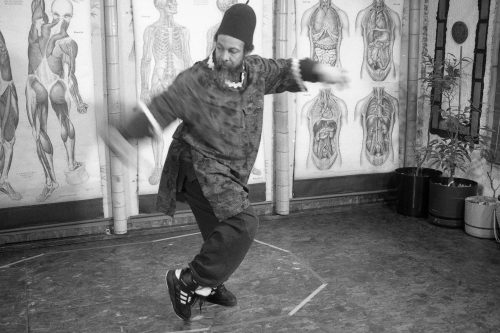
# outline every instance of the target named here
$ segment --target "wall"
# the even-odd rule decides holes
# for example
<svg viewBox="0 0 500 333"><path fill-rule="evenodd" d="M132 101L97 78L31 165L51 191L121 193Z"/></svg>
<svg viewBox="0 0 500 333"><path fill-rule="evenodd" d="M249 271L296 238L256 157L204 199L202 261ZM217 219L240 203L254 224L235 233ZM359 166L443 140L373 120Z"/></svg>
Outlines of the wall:
<svg viewBox="0 0 500 333"><path fill-rule="evenodd" d="M433 1L425 0L422 4L422 12L421 23L423 21L421 37L421 54L435 55L436 39L440 38L436 36L437 20L439 6L448 6L445 41L444 48L446 53L452 53L458 57L461 45L463 55L473 60L475 55L474 51L477 40L476 31L479 15L479 1L453 0L443 1ZM495 97L495 92L497 77L499 26L499 10L498 1L491 0L489 4L489 13L487 34L482 33L480 38L486 38L486 60L484 78L484 88L482 92L482 112L479 119L479 127L494 126L493 121ZM417 143L422 146L438 136L432 134L428 136L431 112L430 104L422 84L419 88L419 103L417 121L418 134ZM478 181L480 193L486 195L492 194L486 174L487 164L480 156L479 151L475 150L471 153L472 160L466 172L457 172L458 176ZM473 70L473 62L465 65L463 69L463 92L461 100L461 106L467 105L469 100L473 98L471 88L474 79ZM451 37L451 28L456 21L462 21L467 25L469 34L467 39L462 45L457 44ZM498 166L494 166L495 186L499 183L500 176ZM458 94L453 101L453 105L458 106ZM423 64L421 64L421 76L423 76Z"/></svg>
<svg viewBox="0 0 500 333"><path fill-rule="evenodd" d="M488 51L485 76L485 88L483 100L484 110L484 116L481 117L480 123L482 127L486 126L497 129L497 136L500 129L500 123L499 119L500 111L500 95L499 91L500 87L498 70L498 66L500 54L500 1L492 1L490 12L490 28L488 34ZM489 183L486 173L489 167L484 159L480 159L477 153L474 156L474 161L471 167L470 175L474 180L478 181L481 187L483 195L492 195L493 192ZM500 164L493 165L494 188L500 186Z"/></svg>
<svg viewBox="0 0 500 333"><path fill-rule="evenodd" d="M373 4L373 0L341 1L324 1L327 20L313 22L312 15L319 6L320 0L297 0L289 2L289 53L293 56L318 56L318 60L348 70L353 78L348 89L340 92L318 84L308 85L309 91L302 94L289 94L290 116L290 196L296 200L307 197L322 197L318 201L358 194L388 193L393 187L391 170L402 165L405 123L408 10L408 1L378 1L389 9L379 22L380 26L391 28L369 32L370 21L363 18ZM105 225L112 214L111 201L109 153L96 134L96 126L107 122L103 16L101 0L62 1L73 5L74 13L67 34L79 47L75 60L75 74L82 99L87 105L86 113L78 113L78 97L70 93L67 97L70 121L75 131L75 158L86 170L68 174L67 147L61 137L61 128L71 128L68 121L60 125L50 102L47 111L47 138L40 139L40 128L31 124L24 91L28 80L28 35L33 19L30 0L11 1L0 0L0 28L10 55L13 81L17 89L17 109L19 116L11 168L2 170L1 185L8 181L12 188L0 187L0 229L101 219ZM144 56L144 39L146 27L160 20L160 11L149 1L119 0L118 4L120 79L121 113L130 112L137 99L141 98L144 81L151 81L152 70L147 76L141 68ZM128 169L126 176L127 215L137 221L146 216L154 218L152 204L157 187L154 179L155 157L151 142L137 143L138 170ZM207 33L222 15L214 0L178 0L178 10L172 19L189 32L189 59L183 67L205 58L207 50ZM272 98L266 98L263 139L255 171L251 179L255 200L269 203L262 211L272 212L274 171L273 160ZM498 0L491 0L484 83L482 125L492 124L498 55L499 17ZM273 53L273 2L261 0L251 2L259 14L256 35L256 53L271 57ZM473 56L475 26L478 17L476 1L450 0L449 25L458 20L467 22L471 35L463 48L465 55ZM421 52L434 53L438 1L423 0L421 10ZM417 144L426 144L430 110L427 102L422 97L419 101L417 123L408 125L417 127ZM484 162L475 153L469 172L463 175L479 181L487 195ZM44 173L46 151L49 138L53 148L53 168L58 187L51 187L51 173ZM392 52L387 73L376 74L368 68L377 58L383 65L386 50ZM322 41L313 36L333 22L337 22L337 38ZM382 146L366 131L374 124L385 140ZM172 129L166 129L163 150L156 160L162 162L167 150ZM46 0L47 21L52 21L51 0ZM365 52L370 43L377 46L371 55ZM332 49L318 47L317 42L336 46ZM376 87L381 87L378 102L373 92ZM4 79L0 87L5 91L10 81ZM36 143L42 143L42 150L37 153ZM37 200L45 187L45 195ZM471 96L463 95L464 102ZM372 38L368 43L362 37ZM377 201L381 197L369 197ZM172 223L170 219L161 225Z"/></svg>
<svg viewBox="0 0 500 333"><path fill-rule="evenodd" d="M0 228L10 228L17 225L16 217L26 224L48 223L49 218L42 212L59 210L56 220L68 220L71 210L77 218L96 218L104 215L102 179L106 177L100 163L103 159L96 132L96 121L102 112L103 100L97 89L94 64L101 61L99 53L93 53L92 19L95 9L88 1L80 2L59 1L54 4L41 1L1 1L0 6L0 30L9 61L2 61L2 78L0 84L1 151L0 156ZM66 16L55 25L54 15ZM64 71L64 75L58 75L58 71ZM44 55L48 55L49 65Z"/></svg>
<svg viewBox="0 0 500 333"><path fill-rule="evenodd" d="M317 84L307 84L308 92L297 95L295 107L295 165L294 174L296 180L389 172L398 167L399 135L399 93L400 65L403 7L404 1L380 1L376 4L371 0L344 2L314 1L296 1L297 53L299 58L310 57L318 61L347 71L350 75L351 81L347 89L342 90Z"/></svg>
<svg viewBox="0 0 500 333"><path fill-rule="evenodd" d="M3 78L0 82L0 119L4 119L0 133L5 135L0 153L0 229L14 229L94 219L105 219L112 216L110 156L97 133L98 127L108 123L106 108L107 92L103 2L99 0L27 0L11 1L1 0L0 5L0 31L4 39L2 44L10 55L10 63L1 63L2 70L12 72L13 78ZM207 56L215 26L222 16L224 6L238 1L193 0L175 2L175 13L167 15L165 9L155 8L153 1L117 0L119 42L120 88L120 112L131 112L138 99L146 100L153 95L143 88L151 85L156 63L166 59L159 59L146 46L159 41L145 30L172 24L175 37L180 30L183 35L180 41L174 40L174 44L185 44L185 59L173 58L176 73ZM148 141L135 142L139 168L125 168L124 180L126 216L153 212L160 173L175 125L168 127L158 145ZM272 114L267 112L265 119L262 142L250 180L253 201L272 200L272 164ZM256 53L272 57L272 3L268 1L253 1L252 5L257 13L257 26L254 39ZM65 11L71 16L66 37L57 42L54 51L45 52L45 45L50 39L58 38L59 26L52 27L55 15ZM44 59L46 54L63 64L63 57L71 57L75 77L58 79ZM58 81L66 89L57 96L66 104L61 107L50 101L51 90L56 93ZM265 109L272 110L272 98L266 98ZM70 55L65 54L66 45L75 46ZM149 68L144 67L145 60L150 60ZM12 159L7 149L13 146ZM28 73L30 60L34 71ZM15 133L15 140L6 133ZM30 29L33 37L28 41ZM149 37L150 44L143 39Z"/></svg>

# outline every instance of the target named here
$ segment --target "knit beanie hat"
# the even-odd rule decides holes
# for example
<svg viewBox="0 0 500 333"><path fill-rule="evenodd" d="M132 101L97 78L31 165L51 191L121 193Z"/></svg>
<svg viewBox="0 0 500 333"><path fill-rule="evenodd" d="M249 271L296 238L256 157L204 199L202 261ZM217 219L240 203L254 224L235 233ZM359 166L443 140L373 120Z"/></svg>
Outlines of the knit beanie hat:
<svg viewBox="0 0 500 333"><path fill-rule="evenodd" d="M236 4L232 6L225 12L218 30L215 35L215 39L220 34L231 36L244 42L246 47L253 45L253 36L256 24L256 15L252 8L246 4Z"/></svg>

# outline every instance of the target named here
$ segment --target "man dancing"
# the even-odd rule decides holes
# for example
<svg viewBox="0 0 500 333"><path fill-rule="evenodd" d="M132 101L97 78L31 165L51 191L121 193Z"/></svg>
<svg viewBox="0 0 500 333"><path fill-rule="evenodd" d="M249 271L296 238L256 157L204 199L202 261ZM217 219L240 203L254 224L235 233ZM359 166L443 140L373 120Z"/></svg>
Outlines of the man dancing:
<svg viewBox="0 0 500 333"><path fill-rule="evenodd" d="M258 218L249 203L247 182L256 158L262 131L264 95L287 91L296 92L304 89L303 80L345 84L346 76L338 69L306 59L301 61L289 59L265 59L256 55L248 55L253 49L253 35L256 23L255 13L249 5L235 4L226 11L215 37L215 50L208 58L195 64L180 74L165 92L153 98L148 106L154 118L152 123L144 113L136 112L118 129L125 138L150 136L178 118L184 120L177 129L166 160L160 183L157 206L159 210L171 216L175 212L176 192L181 192L192 209L204 241L200 251L185 268L167 271L166 281L175 313L185 321L191 317L191 307L197 299L202 298L212 303L228 306L236 305L236 297L224 287L224 283L240 265L249 249L258 228Z"/></svg>

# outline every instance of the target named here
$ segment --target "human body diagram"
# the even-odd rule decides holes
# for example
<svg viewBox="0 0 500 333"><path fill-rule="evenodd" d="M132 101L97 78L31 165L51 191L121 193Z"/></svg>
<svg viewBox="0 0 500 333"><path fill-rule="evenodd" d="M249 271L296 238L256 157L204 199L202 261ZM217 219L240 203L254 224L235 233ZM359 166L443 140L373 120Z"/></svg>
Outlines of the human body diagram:
<svg viewBox="0 0 500 333"><path fill-rule="evenodd" d="M327 170L334 166L341 166L342 162L340 151L339 142L340 129L347 118L347 108L345 103L328 89L322 89L316 97L305 104L302 110L303 117L307 119L307 123L309 132L309 147L306 167L310 168L313 166L320 170Z"/></svg>
<svg viewBox="0 0 500 333"><path fill-rule="evenodd" d="M53 160L54 150L47 128L47 120L49 109L49 102L58 119L61 130L60 134L65 147L67 161L66 182L72 185L81 184L89 179L83 163L75 160L75 149L76 133L70 117L71 100L75 100L77 112L86 114L88 105L83 101L79 91L77 79L75 75L76 59L78 52L78 45L68 34L68 28L73 16L73 4L68 0L53 0L51 7L52 21L49 22L49 18L45 11L45 0L33 0L31 4L32 22L28 38L28 78L26 88L26 103L28 118L35 141L37 153L45 174L45 185L37 200L43 202L47 200L58 186L55 173Z"/></svg>
<svg viewBox="0 0 500 333"><path fill-rule="evenodd" d="M400 37L401 24L399 15L385 4L383 0L373 0L372 4L358 13L356 20L356 31L362 34L364 47L362 67L361 68L360 77L362 78L365 71L375 81L384 81L391 71L394 79L396 75L393 50L395 42Z"/></svg>
<svg viewBox="0 0 500 333"><path fill-rule="evenodd" d="M341 67L340 54L340 48L343 38L348 37L349 29L348 19L346 13L339 8L332 4L331 0L320 0L319 3L305 11L301 20L301 36L307 36L310 43L310 56L313 60L336 67Z"/></svg>
<svg viewBox="0 0 500 333"><path fill-rule="evenodd" d="M327 88L321 90L315 98L305 104L302 110L309 132L309 150L306 164L308 168L314 166L320 170L327 170L334 166L341 166L342 161L339 144L339 137L342 126L347 121L347 110L345 102L333 94L332 90ZM341 67L340 54L340 48L343 38L347 37L349 29L347 15L329 0L320 0L317 4L305 11L301 20L301 35L308 38L310 49L310 57L315 61L335 67Z"/></svg>
<svg viewBox="0 0 500 333"><path fill-rule="evenodd" d="M215 44L214 39L216 33L220 25L220 22L215 25L209 28L207 32L207 41L206 56L208 56L212 53L215 48ZM217 7L220 11L223 15L227 9L238 2L238 0L217 0L216 3Z"/></svg>
<svg viewBox="0 0 500 333"><path fill-rule="evenodd" d="M363 130L363 136L360 162L362 166L368 162L374 166L381 166L388 160L392 162L394 159L394 155L392 139L393 131L398 112L398 103L397 99L385 92L384 87L374 87L372 93L361 100L356 104L355 111L355 120L360 122Z"/></svg>
<svg viewBox="0 0 500 333"><path fill-rule="evenodd" d="M13 81L9 54L4 36L0 30L0 192L6 194L11 200L19 200L23 197L20 193L16 192L8 180L8 176L12 162L15 139L15 134L18 124L19 119L18 98L16 88Z"/></svg>
<svg viewBox="0 0 500 333"><path fill-rule="evenodd" d="M152 97L159 94L168 88L180 71L189 67L191 63L191 59L189 47L189 31L184 26L177 24L174 20L174 16L177 12L177 4L176 0L154 0L154 5L160 14L160 18L152 24L146 27L144 34L143 55L141 61L141 100L148 103ZM159 136L155 136L152 140L152 144L154 161L154 168L149 178L149 184L154 185L159 184L163 163L163 154L164 144L163 137ZM154 61L154 66L151 74L151 62Z"/></svg>

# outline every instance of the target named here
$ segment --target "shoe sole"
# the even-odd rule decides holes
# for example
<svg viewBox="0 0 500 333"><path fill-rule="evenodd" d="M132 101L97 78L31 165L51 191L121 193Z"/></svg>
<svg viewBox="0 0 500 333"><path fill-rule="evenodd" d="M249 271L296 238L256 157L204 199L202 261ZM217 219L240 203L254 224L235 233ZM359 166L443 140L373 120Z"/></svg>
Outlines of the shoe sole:
<svg viewBox="0 0 500 333"><path fill-rule="evenodd" d="M170 298L174 312L178 318L185 321L189 321L189 318L184 318L178 314L174 304L175 304L175 289L174 285L175 271L173 270L169 270L166 275L166 282L169 293Z"/></svg>
<svg viewBox="0 0 500 333"><path fill-rule="evenodd" d="M224 303L213 301L212 301L208 298L205 299L205 300L210 303L226 307L235 307L237 304L237 302L233 303Z"/></svg>

